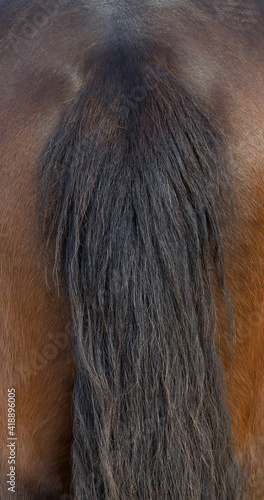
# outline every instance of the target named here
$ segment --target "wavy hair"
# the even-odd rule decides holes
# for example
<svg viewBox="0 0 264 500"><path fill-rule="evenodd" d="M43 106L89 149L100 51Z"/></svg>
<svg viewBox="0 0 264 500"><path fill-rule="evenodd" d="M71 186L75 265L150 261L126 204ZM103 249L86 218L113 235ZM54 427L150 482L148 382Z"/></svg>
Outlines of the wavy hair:
<svg viewBox="0 0 264 500"><path fill-rule="evenodd" d="M236 499L239 495L239 475L234 456L223 369L215 338L217 326L216 288L227 305L222 244L223 218L230 209L229 175L223 140L208 119L202 105L197 103L181 85L169 50L154 46L134 47L119 43L89 57L86 84L67 109L43 156L40 168L42 218L48 249L53 252L55 274L60 284L66 284L74 323L73 344L76 373L74 395L73 491L75 500L161 500Z"/></svg>

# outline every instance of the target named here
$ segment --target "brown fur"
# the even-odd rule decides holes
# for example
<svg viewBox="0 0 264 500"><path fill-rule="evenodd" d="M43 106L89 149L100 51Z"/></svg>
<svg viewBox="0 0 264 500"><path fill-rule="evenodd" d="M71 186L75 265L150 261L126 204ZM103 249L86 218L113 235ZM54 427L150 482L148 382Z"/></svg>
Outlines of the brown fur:
<svg viewBox="0 0 264 500"><path fill-rule="evenodd" d="M15 385L17 392L17 498L28 498L23 492L23 483L32 485L32 496L40 489L47 490L46 499L53 492L56 498L68 490L71 469L70 450L72 439L71 396L74 374L69 336L71 325L67 297L58 297L53 285L51 267L44 273L45 261L42 252L42 237L38 224L37 201L38 195L35 191L36 166L66 107L79 91L85 78L86 55L91 43L105 44L107 21L91 1L89 9L72 2L60 7L57 13L49 15L47 23L28 39L20 34L24 21L32 18L32 9L39 9L34 2L8 1L1 2L0 13L2 25L0 87L0 152L1 156L0 177L1 194L0 201L0 287L1 407L0 444L2 471L1 498L6 498L5 468L6 460L6 440L7 388ZM244 499L251 500L264 500L264 368L264 318L263 314L264 246L263 236L264 222L263 188L264 146L263 55L264 51L263 14L259 9L261 2L251 2L255 6L254 23L238 33L235 11L222 20L215 10L202 7L203 1L172 7L169 2L167 7L153 9L153 15L145 19L146 29L151 26L156 38L161 37L175 52L175 64L181 81L191 94L202 99L209 116L226 136L232 170L236 219L226 226L226 258L228 278L233 299L236 336L232 360L229 345L221 347L228 388L231 397L230 410L244 481ZM10 43L10 29L15 24L17 51ZM235 232L235 244L230 248L230 235ZM221 325L226 325L223 312Z"/></svg>

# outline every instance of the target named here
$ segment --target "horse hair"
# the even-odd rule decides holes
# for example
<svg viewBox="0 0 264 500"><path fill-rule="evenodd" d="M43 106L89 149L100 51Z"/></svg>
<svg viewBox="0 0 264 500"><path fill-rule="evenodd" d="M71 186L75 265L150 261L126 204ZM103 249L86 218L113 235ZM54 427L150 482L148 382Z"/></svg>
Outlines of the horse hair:
<svg viewBox="0 0 264 500"><path fill-rule="evenodd" d="M226 298L222 235L223 218L231 207L228 166L223 139L207 117L202 105L189 95L180 82L168 49L155 46L131 46L118 42L88 57L86 83L66 111L43 156L40 167L41 217L47 247L54 257L55 278L67 291L74 321L73 345L76 374L74 393L73 491L75 499L167 500L234 499L239 498L240 478L234 455L223 370L215 336L217 326L216 289Z"/></svg>

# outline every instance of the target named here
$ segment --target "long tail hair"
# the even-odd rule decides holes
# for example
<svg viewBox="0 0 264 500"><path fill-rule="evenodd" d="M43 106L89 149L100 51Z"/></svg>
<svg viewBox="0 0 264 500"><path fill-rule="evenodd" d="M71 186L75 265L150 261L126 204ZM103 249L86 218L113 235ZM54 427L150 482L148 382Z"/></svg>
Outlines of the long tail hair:
<svg viewBox="0 0 264 500"><path fill-rule="evenodd" d="M73 485L75 499L148 500L188 500L237 499L239 492L239 478L232 450L232 442L222 367L215 339L217 323L215 289L225 296L221 231L223 215L228 205L228 167L223 158L223 143L203 112L182 86L167 51L151 47L142 49L118 45L89 59L86 84L68 108L43 157L41 175L46 237L55 254L55 273L60 283L66 282L74 322L73 345L76 374L74 393Z"/></svg>

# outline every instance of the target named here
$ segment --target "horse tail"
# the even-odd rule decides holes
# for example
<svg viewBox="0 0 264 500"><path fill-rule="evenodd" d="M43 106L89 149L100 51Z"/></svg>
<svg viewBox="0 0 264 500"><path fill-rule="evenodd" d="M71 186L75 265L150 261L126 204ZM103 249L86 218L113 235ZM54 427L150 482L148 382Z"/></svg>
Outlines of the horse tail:
<svg viewBox="0 0 264 500"><path fill-rule="evenodd" d="M224 160L223 141L197 103L182 86L166 49L116 46L90 58L85 85L68 108L45 153L41 168L45 229L48 241L54 248L56 277L66 283L74 322L73 347L76 370L74 397L73 487L75 500L94 499L161 500L234 499L238 497L239 482L228 415L223 370L216 342L217 317L215 302L216 292L226 297L222 243L223 216L229 209L228 165Z"/></svg>

